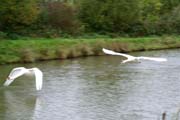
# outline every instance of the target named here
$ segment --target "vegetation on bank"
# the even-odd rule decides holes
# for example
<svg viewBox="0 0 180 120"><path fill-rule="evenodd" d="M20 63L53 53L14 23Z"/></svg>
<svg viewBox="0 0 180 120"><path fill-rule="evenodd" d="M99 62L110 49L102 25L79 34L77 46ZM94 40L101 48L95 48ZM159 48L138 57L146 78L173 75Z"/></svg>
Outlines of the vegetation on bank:
<svg viewBox="0 0 180 120"><path fill-rule="evenodd" d="M0 64L10 63L23 62L32 62L45 60L58 59L65 59L86 56L94 56L103 55L102 51L102 47L114 50L120 52L127 52L138 51L153 50L162 49L175 48L179 48L180 46L180 37L143 37L141 38L105 38L73 39L64 39L60 38L52 39L39 39L17 40L4 40L0 41Z"/></svg>
<svg viewBox="0 0 180 120"><path fill-rule="evenodd" d="M0 39L6 39L4 38L14 39L18 39L24 36L33 37L41 37L52 38L61 37L76 36L80 36L84 35L88 33L96 33L115 37L124 36L131 36L135 37L139 36L160 35L169 34L180 35L180 0L115 0L27 0L23 0L19 1L15 0L1 0L0 13Z"/></svg>

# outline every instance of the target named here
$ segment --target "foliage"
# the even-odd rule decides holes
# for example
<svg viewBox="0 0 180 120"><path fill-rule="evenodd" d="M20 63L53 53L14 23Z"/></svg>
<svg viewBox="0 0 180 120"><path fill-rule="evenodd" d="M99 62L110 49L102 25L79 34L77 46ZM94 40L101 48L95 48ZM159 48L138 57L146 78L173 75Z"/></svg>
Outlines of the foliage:
<svg viewBox="0 0 180 120"><path fill-rule="evenodd" d="M93 0L89 1L85 0L82 0L80 6L79 16L80 18L86 26L87 29L90 29L94 31L100 31L119 32L125 32L130 27L129 25L137 23L139 18L139 12L138 1L136 0L128 0L130 1L124 0ZM133 12L132 10L133 8Z"/></svg>
<svg viewBox="0 0 180 120"><path fill-rule="evenodd" d="M88 37L98 37L99 35L103 35L108 37L112 37L127 36L125 37L134 36L162 35L165 34L180 34L180 20L179 16L180 12L180 0L23 0L19 1L15 0L1 0L0 11L0 39L19 39L26 36L31 37L45 37L47 38L64 37L68 38L73 36Z"/></svg>
<svg viewBox="0 0 180 120"><path fill-rule="evenodd" d="M59 29L68 33L76 33L79 26L78 22L76 18L76 11L74 7L62 2L49 2L51 3L47 3L48 20L49 25L50 25L54 28L55 28Z"/></svg>
<svg viewBox="0 0 180 120"><path fill-rule="evenodd" d="M7 33L0 31L0 39L6 39L7 37Z"/></svg>
<svg viewBox="0 0 180 120"><path fill-rule="evenodd" d="M26 27L30 25L34 22L35 22L38 16L39 12L36 0L23 0L19 1L15 0L1 0L0 13L0 30L8 32L15 32L21 29L28 28Z"/></svg>
<svg viewBox="0 0 180 120"><path fill-rule="evenodd" d="M180 32L180 28L179 30L180 26L180 11L179 13L180 9L180 5L176 7L169 13L167 13L163 16L162 16L161 20L161 24L164 24L160 27L164 28L165 31L161 31L164 33L171 33L171 32L175 34L179 34Z"/></svg>
<svg viewBox="0 0 180 120"><path fill-rule="evenodd" d="M161 0L162 6L161 13L165 14L163 13L169 13L170 12L175 8L180 5L180 0Z"/></svg>

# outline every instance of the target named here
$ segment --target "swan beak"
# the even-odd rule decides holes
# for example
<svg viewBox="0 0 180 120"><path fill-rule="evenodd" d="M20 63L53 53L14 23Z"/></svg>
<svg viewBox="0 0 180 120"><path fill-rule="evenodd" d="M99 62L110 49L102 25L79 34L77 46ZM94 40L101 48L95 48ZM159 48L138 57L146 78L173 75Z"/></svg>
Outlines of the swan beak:
<svg viewBox="0 0 180 120"><path fill-rule="evenodd" d="M11 79L8 77L3 85L5 86L9 86L13 81L13 79Z"/></svg>
<svg viewBox="0 0 180 120"><path fill-rule="evenodd" d="M127 62L123 60L121 63L122 64L126 63Z"/></svg>

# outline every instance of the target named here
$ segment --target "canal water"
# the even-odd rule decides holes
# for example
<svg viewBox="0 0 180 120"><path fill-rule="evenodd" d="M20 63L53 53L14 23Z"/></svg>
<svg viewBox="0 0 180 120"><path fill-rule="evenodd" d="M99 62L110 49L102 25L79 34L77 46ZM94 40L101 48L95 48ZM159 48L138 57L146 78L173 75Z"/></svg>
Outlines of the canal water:
<svg viewBox="0 0 180 120"><path fill-rule="evenodd" d="M0 120L162 120L162 113L166 112L166 120L178 120L180 108L180 49L176 49L174 50L163 50L157 51L135 52L129 54L139 56L166 57L169 61L165 62L142 61L140 64L135 62L125 64L121 64L123 57L117 56L110 56L90 57L67 60L60 60L27 64L22 64L0 65ZM24 76L17 78L9 87L4 87L3 83L11 70L15 67L20 67L22 66L29 68L34 67L41 69L44 75L43 83L43 87L41 91L36 91L34 77Z"/></svg>

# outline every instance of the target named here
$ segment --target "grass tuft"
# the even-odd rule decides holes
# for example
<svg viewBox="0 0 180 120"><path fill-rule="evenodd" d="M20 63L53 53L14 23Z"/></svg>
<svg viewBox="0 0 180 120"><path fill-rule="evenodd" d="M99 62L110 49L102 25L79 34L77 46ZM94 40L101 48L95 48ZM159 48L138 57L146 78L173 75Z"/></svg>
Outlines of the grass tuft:
<svg viewBox="0 0 180 120"><path fill-rule="evenodd" d="M76 51L77 49L73 47L74 48L70 48L68 53L67 58L74 58L79 56L78 52Z"/></svg>
<svg viewBox="0 0 180 120"><path fill-rule="evenodd" d="M59 48L57 49L56 49L55 53L58 59L66 59L68 56L68 51L64 49L60 48Z"/></svg>
<svg viewBox="0 0 180 120"><path fill-rule="evenodd" d="M93 54L92 50L89 46L85 44L86 45L80 45L76 47L78 48L80 52L80 56L89 56Z"/></svg>
<svg viewBox="0 0 180 120"><path fill-rule="evenodd" d="M31 49L26 48L26 49L21 50L20 53L21 57L20 55L21 59L21 61L26 63L27 62L34 62L35 60L35 55Z"/></svg>

